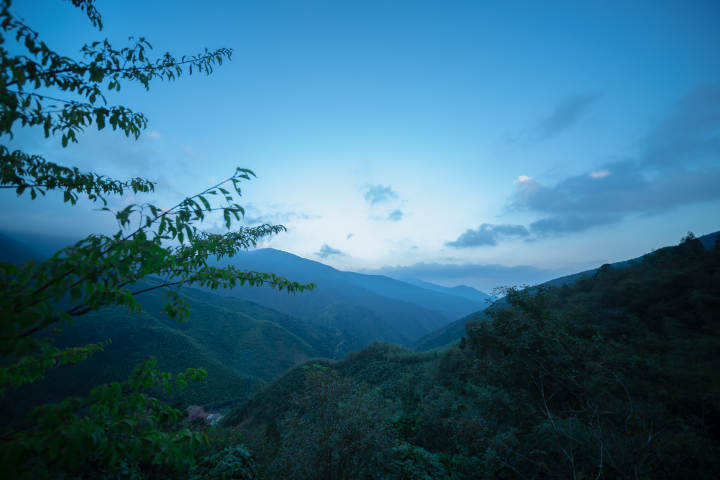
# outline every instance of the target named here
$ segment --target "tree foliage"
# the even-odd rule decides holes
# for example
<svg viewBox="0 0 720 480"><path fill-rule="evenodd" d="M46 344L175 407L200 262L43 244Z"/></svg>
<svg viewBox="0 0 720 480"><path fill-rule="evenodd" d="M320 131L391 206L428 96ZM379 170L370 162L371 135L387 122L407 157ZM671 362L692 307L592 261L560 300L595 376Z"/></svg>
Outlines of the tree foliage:
<svg viewBox="0 0 720 480"><path fill-rule="evenodd" d="M284 433L270 469L270 475L276 478L299 479L316 478L339 479L377 478L377 473L390 463L394 432L386 423L378 420L388 416L387 402L377 392L347 378L342 378L333 370L319 363L304 366L307 388L293 399L293 407L281 420L280 428Z"/></svg>
<svg viewBox="0 0 720 480"><path fill-rule="evenodd" d="M5 479L16 476L37 478L52 472L60 477L79 478L118 477L136 475L156 477L179 475L193 467L193 451L208 438L203 434L175 428L182 413L142 391L155 386L167 390L186 387L189 381L200 381L206 374L200 369L190 369L176 376L155 369L155 360L151 359L137 367L127 381L107 384L96 387L84 398L70 397L56 404L49 404L35 409L30 417L36 428L13 433L13 441L4 445L1 457Z"/></svg>
<svg viewBox="0 0 720 480"><path fill-rule="evenodd" d="M114 210L108 197L155 192L156 183L140 177L121 180L53 162L39 155L1 145L0 150L0 187L31 199L58 191L64 201L74 205L80 198L98 203L117 220L118 230L114 235L93 234L55 253L52 257L19 265L0 263L0 357L0 393L40 379L48 368L81 361L104 347L103 343L67 348L55 348L48 333L71 324L74 318L111 305L126 306L131 312L141 309L135 297L155 288L168 290L164 311L180 321L188 317L188 306L175 287L194 285L215 289L239 285L268 286L294 293L311 287L268 273L215 266L212 261L256 245L260 239L286 230L280 225L242 226L241 183L255 176L251 170L238 167L230 177L168 208L149 203L132 204ZM1 0L0 9L0 136L10 139L18 128L41 128L48 141L59 136L62 147L79 140L80 133L94 125L99 131L109 126L136 140L148 124L145 116L125 106L108 104L106 92L119 92L124 84L138 83L149 89L152 81L173 81L184 74L209 73L233 55L227 47L188 56L152 55L152 46L145 38L131 39L128 46L114 47L107 39L82 46L80 60L60 55L42 40L39 34L12 12L11 0ZM121 465L175 469L192 457L187 455L202 438L191 432L164 432L179 413L139 391L158 382L169 388L169 378L147 363L126 382L96 388L86 399L69 399L57 405L35 411L29 428L3 432L3 467L41 476L47 467L78 476L77 467L113 473ZM71 0L99 31L103 20L93 0ZM223 219L228 233L207 233L201 229L203 221L218 216ZM149 276L161 277L162 281L146 288L136 286L138 281ZM184 385L187 379L200 379L202 372L190 371L175 379ZM148 454L148 441L157 447L157 454ZM48 442L56 446L46 451L39 447ZM93 449L87 458L79 452L84 448Z"/></svg>

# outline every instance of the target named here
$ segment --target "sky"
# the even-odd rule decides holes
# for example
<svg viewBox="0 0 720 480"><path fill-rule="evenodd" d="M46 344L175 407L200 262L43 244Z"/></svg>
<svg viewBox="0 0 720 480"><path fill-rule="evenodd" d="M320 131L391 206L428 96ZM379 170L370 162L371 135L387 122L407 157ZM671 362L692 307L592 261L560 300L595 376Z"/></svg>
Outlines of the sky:
<svg viewBox="0 0 720 480"><path fill-rule="evenodd" d="M233 47L233 58L210 75L185 76L176 82L152 84L149 91L128 85L108 99L145 113L151 122L138 142L107 131L86 131L78 144L62 149L58 139L45 140L39 131L18 130L12 144L48 159L121 178L143 176L158 182L158 202L173 202L229 176L237 166L253 169L257 176L244 187L245 223L283 223L289 230L262 244L344 269L408 276L447 285L463 283L487 290L499 285L532 283L638 256L679 241L689 230L699 235L720 230L720 4L716 1L365 1L361 2L275 1L97 1L105 29L97 32L80 11L59 0L14 0L12 9L63 55L76 56L82 44L106 38L123 47L131 36L148 38L156 53L195 54L206 48ZM114 220L91 204L59 205L56 196L33 202L2 191L0 222L6 229L73 235L113 230ZM218 230L221 224L211 221L206 228ZM124 198L119 203L147 200Z"/></svg>

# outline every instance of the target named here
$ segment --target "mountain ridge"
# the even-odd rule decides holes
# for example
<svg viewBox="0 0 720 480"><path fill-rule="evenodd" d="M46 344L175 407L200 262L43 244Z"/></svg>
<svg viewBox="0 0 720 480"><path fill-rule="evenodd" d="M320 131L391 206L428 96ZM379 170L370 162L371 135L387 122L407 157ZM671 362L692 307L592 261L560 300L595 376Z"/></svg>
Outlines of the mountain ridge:
<svg viewBox="0 0 720 480"><path fill-rule="evenodd" d="M417 340L413 345L414 350L427 351L445 347L459 340L465 334L465 326L469 321L487 318L487 312L479 311L461 318L442 327L436 331L430 333ZM595 274L603 267L603 266L556 278L540 284L537 286L561 286ZM720 231L716 231L701 236L697 238L706 250L711 250L720 239ZM627 260L611 263L610 267L619 268L629 267L636 264L649 255L668 247L662 247L644 255ZM504 306L502 297L487 308Z"/></svg>
<svg viewBox="0 0 720 480"><path fill-rule="evenodd" d="M484 308L484 303L439 291L434 291L384 276L342 271L318 262L274 249L259 249L240 253L230 259L224 259L219 265L233 265L260 271L271 271L295 281L316 283L317 287L313 291L290 297L271 291L252 291L248 286L221 292L221 294L243 298L317 324L334 327L360 339L364 345L376 340L386 341L408 345L421 336L466 314Z"/></svg>

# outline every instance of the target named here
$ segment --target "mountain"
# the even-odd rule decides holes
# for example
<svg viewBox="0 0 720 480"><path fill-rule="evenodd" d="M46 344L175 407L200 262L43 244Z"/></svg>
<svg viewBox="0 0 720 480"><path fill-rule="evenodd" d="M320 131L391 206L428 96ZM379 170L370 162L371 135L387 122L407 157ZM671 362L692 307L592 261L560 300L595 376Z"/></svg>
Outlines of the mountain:
<svg viewBox="0 0 720 480"><path fill-rule="evenodd" d="M565 284L570 284L584 277L587 277L595 274L601 267L557 278L544 283L541 285L552 286L561 286ZM710 250L714 248L720 236L720 231L710 233L696 238L706 250ZM655 252L651 252L645 255L631 259L610 264L609 265L614 268L623 268L635 265L641 262L646 257L653 254Z"/></svg>
<svg viewBox="0 0 720 480"><path fill-rule="evenodd" d="M86 392L89 386L125 378L135 366L151 355L157 357L160 368L178 372L189 367L202 367L208 370L208 381L168 397L172 401L210 406L237 403L299 362L318 357L341 358L351 351L360 349L375 338L408 343L415 337L446 323L457 314L482 308L481 304L464 298L422 288L385 277L345 272L283 252L269 249L243 253L233 260L246 269L278 272L294 280L318 283L317 290L308 294L290 295L265 288L251 288L217 292L185 287L178 290L189 302L191 315L189 321L181 324L171 320L162 312L166 298L162 290L151 291L137 297L144 310L135 316L120 308L107 308L78 318L73 326L57 334L56 343L62 346L75 346L112 339L103 352L96 354L92 360L50 371L45 381L25 387L10 398L9 403L28 407L33 401L17 402L17 398L52 400ZM32 258L41 258L72 242L68 239L13 233L0 235L0 250L8 260L19 262ZM160 280L149 277L138 288L156 285ZM278 311L260 304L279 306Z"/></svg>
<svg viewBox="0 0 720 480"><path fill-rule="evenodd" d="M487 318L488 312L480 310L448 324L435 331L429 333L414 342L412 347L419 351L426 351L447 346L461 339L465 333L465 326L469 321ZM556 286L569 285L581 279L595 275L601 267L561 277L542 283L541 286ZM696 238L707 251L713 249L720 238L720 231ZM626 268L641 263L644 258L655 253L652 252L643 256L610 264L611 268ZM493 308L503 308L506 304L503 299L499 299L493 304Z"/></svg>
<svg viewBox="0 0 720 480"><path fill-rule="evenodd" d="M447 287L428 282L413 278L407 278L393 277L398 280L415 285L422 288L439 292L455 296L476 302L487 304L494 301L494 297L472 287L466 285L462 285L451 287Z"/></svg>
<svg viewBox="0 0 720 480"><path fill-rule="evenodd" d="M5 261L11 263L21 263L31 258L48 258L60 249L76 242L77 238L66 237L49 234L41 234L29 232L13 231L0 231L0 261ZM12 252L16 248L21 248L21 255L18 257L9 256L4 252L8 251Z"/></svg>
<svg viewBox="0 0 720 480"><path fill-rule="evenodd" d="M247 299L299 318L316 325L340 330L357 339L359 347L378 340L408 345L422 336L463 316L486 307L482 293L475 295L476 300L463 297L467 290L459 289L460 294L450 294L445 287L425 288L379 275L370 275L340 271L326 265L273 249L261 249L241 253L230 259L223 260L222 264L232 264L244 269L274 272L295 281L316 283L317 287L314 291L292 296L283 292L245 287L219 292L222 294Z"/></svg>
<svg viewBox="0 0 720 480"><path fill-rule="evenodd" d="M37 257L37 252L27 246L25 242L1 232L0 233L0 262L13 263L22 263L33 258Z"/></svg>
<svg viewBox="0 0 720 480"><path fill-rule="evenodd" d="M157 357L159 369L179 372L191 367L203 367L209 372L207 379L180 392L165 394L158 392L158 396L182 405L195 404L216 407L240 402L295 365L312 358L341 356L346 353L337 346L347 343L341 333L311 325L282 313L242 300L218 296L198 289L183 288L179 291L188 301L191 314L189 321L181 323L170 319L161 311L166 300L162 290L151 291L138 297L144 311L132 315L125 309L116 307L108 308L76 318L74 324L55 334L55 344L64 348L111 340L104 349L85 362L49 370L44 381L25 386L3 399L2 411L14 411L18 416L38 402L55 401L70 395L86 394L91 386L127 378L135 366L151 356ZM153 286L157 281L150 279L137 286Z"/></svg>
<svg viewBox="0 0 720 480"><path fill-rule="evenodd" d="M50 370L44 381L26 386L3 399L3 411L20 414L39 401L50 401L85 393L92 385L125 379L133 368L150 356L156 357L160 368L175 372L191 367L204 367L208 372L207 381L165 398L185 404L219 405L241 401L297 363L316 357L334 358L343 356L352 348L359 348L357 340L336 329L320 327L249 301L215 294L206 290L184 287L177 291L189 302L190 319L182 324L170 319L162 312L166 299L163 290L151 290L137 297L144 311L133 315L124 308L111 307L76 318L73 325L53 334L57 345L67 347L112 340L104 349L85 362ZM4 261L19 263L35 258L42 258L73 241L68 239L24 234L0 233L0 252ZM135 286L141 288L157 285L160 280L149 277Z"/></svg>
<svg viewBox="0 0 720 480"><path fill-rule="evenodd" d="M313 282L318 286L315 290L294 295L265 288L242 287L215 293L252 302L294 317L301 321L338 333L333 357L340 356L349 351L356 350L376 340L410 345L419 338L459 318L482 309L488 305L486 294L464 286L452 288L422 282L413 284L380 275L368 275L338 270L326 265L275 249L260 249L241 253L230 259L222 259L221 265L233 264L241 269L272 272L303 283ZM2 238L9 245L33 250L42 257L71 242L70 240L29 234L11 233Z"/></svg>
<svg viewBox="0 0 720 480"><path fill-rule="evenodd" d="M323 472L332 472L332 478L435 478L439 479L514 478L720 478L720 340L720 244L692 238L644 256L642 260L601 267L593 274L541 290L531 288L514 292L482 313L492 321L469 321L463 341L442 351L416 352L377 342L338 361L312 361L294 368L224 417L222 424L244 440L256 459L262 478L324 478Z"/></svg>
<svg viewBox="0 0 720 480"><path fill-rule="evenodd" d="M339 271L326 265L273 249L263 249L239 254L231 263L245 269L275 272L296 281L317 283L316 291L291 296L286 293L260 288L241 288L231 292L219 292L226 296L254 302L297 317L296 330L302 325L315 325L314 336L319 331L331 332L335 345L318 353L332 358L342 356L349 351L358 349L376 339L407 344L418 337L467 313L483 308L484 294L476 291L474 300L456 295L451 289L427 284L424 288L377 275L366 275ZM72 239L13 232L0 236L0 250L7 260L24 261L31 257L45 257L65 245L72 243ZM305 335L309 332L298 332Z"/></svg>

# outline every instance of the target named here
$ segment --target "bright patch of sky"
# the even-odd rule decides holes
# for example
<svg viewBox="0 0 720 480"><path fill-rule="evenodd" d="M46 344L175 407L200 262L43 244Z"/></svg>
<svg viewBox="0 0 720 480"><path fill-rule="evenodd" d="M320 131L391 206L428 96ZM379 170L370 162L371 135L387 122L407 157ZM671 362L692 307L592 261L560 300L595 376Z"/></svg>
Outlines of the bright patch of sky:
<svg viewBox="0 0 720 480"><path fill-rule="evenodd" d="M529 266L564 274L636 256L677 241L689 230L702 234L720 229L720 4L715 1L406 2L228 1L98 1L106 29L98 33L78 10L58 0L15 0L12 7L55 49L74 56L83 43L107 37L120 46L132 35L148 37L158 53L194 54L206 47L234 47L233 59L209 77L194 75L172 83L126 88L108 98L147 114L150 128L137 143L108 132L88 132L66 150L36 132L20 132L12 143L51 159L118 177L145 176L158 181L161 202L170 202L230 175L237 165L253 169L258 176L245 189L248 222L284 223L289 231L266 241L267 245L345 269L376 269L384 266L457 265ZM0 219L5 228L73 233L113 228L112 222L88 204L59 208L52 199L29 203L3 191ZM461 277L435 276L438 283L458 284ZM468 273L461 281L480 286Z"/></svg>

